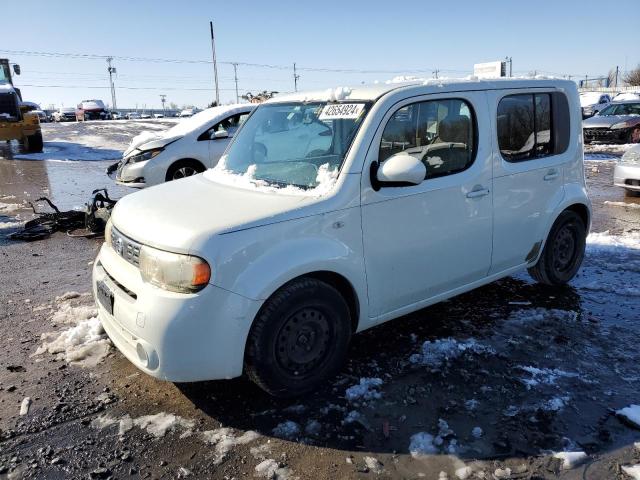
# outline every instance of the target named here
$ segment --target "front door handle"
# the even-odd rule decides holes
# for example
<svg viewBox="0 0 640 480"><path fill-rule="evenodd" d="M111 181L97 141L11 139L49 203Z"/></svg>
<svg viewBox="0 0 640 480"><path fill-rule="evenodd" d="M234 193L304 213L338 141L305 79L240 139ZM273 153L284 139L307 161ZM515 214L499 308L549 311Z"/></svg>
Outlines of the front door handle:
<svg viewBox="0 0 640 480"><path fill-rule="evenodd" d="M559 177L559 173L558 170L555 169L551 169L546 173L544 177L543 176L544 181L548 181L553 180Z"/></svg>
<svg viewBox="0 0 640 480"><path fill-rule="evenodd" d="M466 195L467 198L477 198L489 195L490 191L489 189L483 188L479 188L481 189L476 189L469 192Z"/></svg>

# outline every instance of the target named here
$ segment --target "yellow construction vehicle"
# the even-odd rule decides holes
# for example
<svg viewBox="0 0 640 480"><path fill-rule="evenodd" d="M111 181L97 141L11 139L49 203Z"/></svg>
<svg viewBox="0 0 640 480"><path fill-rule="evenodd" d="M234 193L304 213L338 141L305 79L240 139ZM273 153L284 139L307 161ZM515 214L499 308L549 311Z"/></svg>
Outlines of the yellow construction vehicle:
<svg viewBox="0 0 640 480"><path fill-rule="evenodd" d="M31 105L23 104L20 90L13 85L12 74L8 59L0 59L0 141L18 140L25 150L30 153L41 152L43 148L43 138L38 115L31 111L36 108ZM20 74L20 66L13 63L13 71L16 75Z"/></svg>

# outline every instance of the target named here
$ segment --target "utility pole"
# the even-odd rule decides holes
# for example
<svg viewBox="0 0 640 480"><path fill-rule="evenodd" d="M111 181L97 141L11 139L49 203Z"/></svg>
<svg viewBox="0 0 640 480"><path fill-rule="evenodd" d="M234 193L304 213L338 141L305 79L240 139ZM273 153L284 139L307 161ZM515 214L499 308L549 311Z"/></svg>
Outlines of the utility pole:
<svg viewBox="0 0 640 480"><path fill-rule="evenodd" d="M117 110L116 100L115 87L113 81L112 75L116 73L116 68L112 67L111 63L113 60L112 56L107 58L110 86L112 101L112 110L115 111Z"/></svg>
<svg viewBox="0 0 640 480"><path fill-rule="evenodd" d="M509 70L508 77L512 77L512 57L508 56L507 56L505 58L505 63L508 63L509 65ZM505 73L506 75L506 72Z"/></svg>
<svg viewBox="0 0 640 480"><path fill-rule="evenodd" d="M616 66L615 81L615 86L617 89L618 85L619 68L619 67L620 66Z"/></svg>
<svg viewBox="0 0 640 480"><path fill-rule="evenodd" d="M237 68L238 64L236 63L232 63L232 64L234 68L234 75L235 87L236 99L236 103L239 103L238 83L237 70Z"/></svg>
<svg viewBox="0 0 640 480"><path fill-rule="evenodd" d="M214 71L214 77L216 97L216 105L220 105L219 94L218 78L217 67L214 36L213 24L210 20L210 30L211 38L212 52L212 56Z"/></svg>
<svg viewBox="0 0 640 480"><path fill-rule="evenodd" d="M437 69L435 69L432 73L434 74L434 78L437 79L438 79L439 70Z"/></svg>
<svg viewBox="0 0 640 480"><path fill-rule="evenodd" d="M160 96L162 105L163 115L166 116L165 106L166 96L165 94L161 94Z"/></svg>
<svg viewBox="0 0 640 480"><path fill-rule="evenodd" d="M298 81L300 77L301 76L297 74L296 65L296 64L294 61L293 66L293 71L294 85L294 89L296 92L298 91L297 84Z"/></svg>

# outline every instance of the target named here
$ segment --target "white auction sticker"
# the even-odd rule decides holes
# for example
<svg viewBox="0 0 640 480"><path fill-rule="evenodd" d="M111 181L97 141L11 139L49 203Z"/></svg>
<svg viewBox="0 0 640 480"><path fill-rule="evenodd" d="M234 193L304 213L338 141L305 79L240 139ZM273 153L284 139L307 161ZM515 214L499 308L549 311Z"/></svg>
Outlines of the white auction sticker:
<svg viewBox="0 0 640 480"><path fill-rule="evenodd" d="M365 104L360 103L358 104L351 104L341 103L339 104L329 104L324 107L318 118L320 120L345 119L355 119L359 117L364 108Z"/></svg>

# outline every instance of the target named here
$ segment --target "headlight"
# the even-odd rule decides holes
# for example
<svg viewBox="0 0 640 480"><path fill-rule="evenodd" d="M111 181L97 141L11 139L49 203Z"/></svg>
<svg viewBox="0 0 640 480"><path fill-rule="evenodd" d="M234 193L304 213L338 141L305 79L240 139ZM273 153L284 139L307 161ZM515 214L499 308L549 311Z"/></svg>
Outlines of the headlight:
<svg viewBox="0 0 640 480"><path fill-rule="evenodd" d="M624 154L620 160L620 163L631 164L640 164L640 150L638 150L632 149L634 150L629 150Z"/></svg>
<svg viewBox="0 0 640 480"><path fill-rule="evenodd" d="M132 156L128 159L130 163L135 163L152 159L153 158L163 151L163 147L155 149L144 151Z"/></svg>
<svg viewBox="0 0 640 480"><path fill-rule="evenodd" d="M198 257L168 252L142 245L139 258L139 267L144 281L166 290L182 293L189 293L201 290L207 285L211 277L211 270L209 264L204 260Z"/></svg>
<svg viewBox="0 0 640 480"><path fill-rule="evenodd" d="M112 234L111 236L112 230L112 222L110 217L105 226L104 236L106 245L112 245Z"/></svg>
<svg viewBox="0 0 640 480"><path fill-rule="evenodd" d="M622 121L624 122L619 122L615 124L614 124L609 128L614 129L618 129L627 128L631 126L629 122L627 121Z"/></svg>

